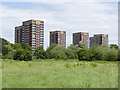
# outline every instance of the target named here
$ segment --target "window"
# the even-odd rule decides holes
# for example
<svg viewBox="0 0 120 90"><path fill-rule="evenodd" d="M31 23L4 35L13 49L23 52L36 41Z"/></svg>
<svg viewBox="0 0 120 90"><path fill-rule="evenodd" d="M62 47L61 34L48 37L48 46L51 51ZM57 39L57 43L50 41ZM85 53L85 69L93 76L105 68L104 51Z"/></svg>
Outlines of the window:
<svg viewBox="0 0 120 90"><path fill-rule="evenodd" d="M35 26L37 24L33 23L32 25Z"/></svg>
<svg viewBox="0 0 120 90"><path fill-rule="evenodd" d="M32 31L35 31L35 28L32 28Z"/></svg>
<svg viewBox="0 0 120 90"><path fill-rule="evenodd" d="M32 38L35 38L35 34L32 34Z"/></svg>

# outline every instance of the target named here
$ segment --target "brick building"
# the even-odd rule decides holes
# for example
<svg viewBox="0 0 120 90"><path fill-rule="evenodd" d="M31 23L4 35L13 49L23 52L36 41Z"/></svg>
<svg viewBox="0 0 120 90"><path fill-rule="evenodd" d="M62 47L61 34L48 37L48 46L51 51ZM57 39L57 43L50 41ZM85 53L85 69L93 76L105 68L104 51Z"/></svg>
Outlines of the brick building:
<svg viewBox="0 0 120 90"><path fill-rule="evenodd" d="M104 45L108 46L108 34L95 34L93 38L92 36L90 39L90 47L94 45Z"/></svg>
<svg viewBox="0 0 120 90"><path fill-rule="evenodd" d="M73 33L73 45L77 45L80 41L83 41L88 48L89 46L89 33L83 32L79 32L77 33Z"/></svg>
<svg viewBox="0 0 120 90"><path fill-rule="evenodd" d="M16 27L15 28L15 43L22 43L22 26L18 26Z"/></svg>
<svg viewBox="0 0 120 90"><path fill-rule="evenodd" d="M51 31L50 34L50 47L52 43L55 43L59 45L59 46L63 46L66 47L66 32L64 31Z"/></svg>
<svg viewBox="0 0 120 90"><path fill-rule="evenodd" d="M40 20L27 20L29 21L24 21L22 24L22 36L20 37L22 40L22 42L20 42L21 43L25 42L25 43L29 44L34 50L36 47L42 46L43 48L44 44L44 21ZM17 39L15 43L18 43L19 43L19 42L17 42ZM15 32L15 36L16 38L16 34Z"/></svg>

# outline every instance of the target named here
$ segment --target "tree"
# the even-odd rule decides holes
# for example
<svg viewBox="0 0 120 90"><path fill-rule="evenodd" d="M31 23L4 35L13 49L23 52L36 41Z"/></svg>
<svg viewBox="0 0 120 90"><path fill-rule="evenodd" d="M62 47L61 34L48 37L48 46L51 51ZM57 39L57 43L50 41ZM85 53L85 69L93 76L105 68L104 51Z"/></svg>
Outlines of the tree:
<svg viewBox="0 0 120 90"><path fill-rule="evenodd" d="M87 54L88 50L87 49L79 48L77 52L78 54L78 59L81 60L88 60L88 55L87 57L88 53Z"/></svg>
<svg viewBox="0 0 120 90"><path fill-rule="evenodd" d="M120 48L118 51L118 61L120 61Z"/></svg>
<svg viewBox="0 0 120 90"><path fill-rule="evenodd" d="M20 49L16 50L16 51L13 56L14 60L27 61L28 61L32 60L32 56L31 52L26 50Z"/></svg>
<svg viewBox="0 0 120 90"><path fill-rule="evenodd" d="M119 49L118 45L114 44L110 44L110 48L113 49L117 49L118 50Z"/></svg>
<svg viewBox="0 0 120 90"><path fill-rule="evenodd" d="M13 49L12 49L11 45L3 45L2 50L2 54L4 55L8 54L12 54Z"/></svg>
<svg viewBox="0 0 120 90"><path fill-rule="evenodd" d="M32 52L32 47L26 43L22 43L21 46L21 48L29 51Z"/></svg>
<svg viewBox="0 0 120 90"><path fill-rule="evenodd" d="M89 54L88 55L89 58L87 59L92 60L102 60L105 55L105 52L104 52L106 48L107 47L101 46L92 46L88 51Z"/></svg>
<svg viewBox="0 0 120 90"><path fill-rule="evenodd" d="M79 45L76 45L78 48L87 49L87 47L83 41L81 41L77 44Z"/></svg>
<svg viewBox="0 0 120 90"><path fill-rule="evenodd" d="M67 50L65 47L62 46L59 46L55 47L55 48L51 50L50 54L50 58L59 59L65 59L63 60L67 59L67 54L66 56Z"/></svg>
<svg viewBox="0 0 120 90"><path fill-rule="evenodd" d="M16 50L18 49L22 49L21 44L19 43L14 43L16 44L11 44L11 47Z"/></svg>
<svg viewBox="0 0 120 90"><path fill-rule="evenodd" d="M37 49L36 47L35 54L36 58L39 59L46 59L47 55L46 57L46 53L43 48L44 47L38 47Z"/></svg>
<svg viewBox="0 0 120 90"><path fill-rule="evenodd" d="M67 53L66 53L68 58L71 59L77 59L78 58L77 51L78 48L77 47L72 45L73 46L69 46L67 49Z"/></svg>
<svg viewBox="0 0 120 90"><path fill-rule="evenodd" d="M109 61L117 61L118 59L118 50L112 49L108 47L106 51L105 49L105 55L104 60Z"/></svg>
<svg viewBox="0 0 120 90"><path fill-rule="evenodd" d="M2 42L2 46L5 45L9 45L10 43L10 42L3 38L0 38L0 42Z"/></svg>
<svg viewBox="0 0 120 90"><path fill-rule="evenodd" d="M118 50L114 49L109 48L111 47L102 46L104 45L100 46L94 46L90 48L88 54L89 52L88 57L89 55L89 60L101 60L110 61L114 61L118 60Z"/></svg>
<svg viewBox="0 0 120 90"><path fill-rule="evenodd" d="M51 50L52 50L59 45L56 44L54 43L53 42L51 46L47 48L46 53L47 57L50 58Z"/></svg>

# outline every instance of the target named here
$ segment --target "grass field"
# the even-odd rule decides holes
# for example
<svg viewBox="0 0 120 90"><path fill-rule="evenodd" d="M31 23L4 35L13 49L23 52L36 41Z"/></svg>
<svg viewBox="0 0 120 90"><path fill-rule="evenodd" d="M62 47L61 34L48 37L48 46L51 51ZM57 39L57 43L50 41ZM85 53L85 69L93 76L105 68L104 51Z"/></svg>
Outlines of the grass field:
<svg viewBox="0 0 120 90"><path fill-rule="evenodd" d="M84 61L70 60L37 60L26 62L22 61L6 60L2 60L2 70L3 68L2 75L2 87L5 88L117 88L118 86L118 67L117 62L112 62L96 61L90 62Z"/></svg>

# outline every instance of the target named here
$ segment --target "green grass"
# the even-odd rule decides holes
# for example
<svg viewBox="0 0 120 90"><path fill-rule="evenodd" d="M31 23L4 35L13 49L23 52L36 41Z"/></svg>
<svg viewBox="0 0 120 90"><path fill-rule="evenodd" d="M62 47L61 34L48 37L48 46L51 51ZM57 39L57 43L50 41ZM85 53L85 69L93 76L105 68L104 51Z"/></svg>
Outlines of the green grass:
<svg viewBox="0 0 120 90"><path fill-rule="evenodd" d="M26 62L22 61L6 60L2 60L2 70L3 68L2 75L2 87L5 88L117 88L118 86L118 67L117 62L113 62L97 61L90 62L84 61L70 60L37 60Z"/></svg>

